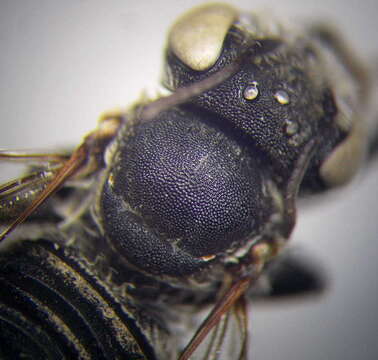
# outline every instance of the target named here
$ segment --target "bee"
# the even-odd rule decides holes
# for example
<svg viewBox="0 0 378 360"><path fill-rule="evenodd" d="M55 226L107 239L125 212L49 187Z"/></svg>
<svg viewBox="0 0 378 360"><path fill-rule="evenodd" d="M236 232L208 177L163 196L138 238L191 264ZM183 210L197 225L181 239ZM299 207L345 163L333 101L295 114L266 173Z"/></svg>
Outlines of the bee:
<svg viewBox="0 0 378 360"><path fill-rule="evenodd" d="M35 162L26 175L1 187L0 209L4 226L0 268L3 293L1 297L2 341L1 356L5 358L162 358L248 358L248 303L250 297L258 293L278 295L316 290L317 280L282 254L296 224L297 197L316 195L345 184L353 178L365 158L372 157L376 149L376 135L369 137L366 132L365 111L369 104L369 77L366 69L333 32L324 27L312 27L300 32L272 24L271 20L241 12L226 4L211 4L197 8L180 18L171 28L165 53L163 84L171 95L153 100L143 99L127 110L106 113L95 130L88 134L76 149L67 153L33 154L2 152L3 160L29 159ZM195 332L195 315L209 305L213 308ZM184 343L193 328L193 338Z"/></svg>

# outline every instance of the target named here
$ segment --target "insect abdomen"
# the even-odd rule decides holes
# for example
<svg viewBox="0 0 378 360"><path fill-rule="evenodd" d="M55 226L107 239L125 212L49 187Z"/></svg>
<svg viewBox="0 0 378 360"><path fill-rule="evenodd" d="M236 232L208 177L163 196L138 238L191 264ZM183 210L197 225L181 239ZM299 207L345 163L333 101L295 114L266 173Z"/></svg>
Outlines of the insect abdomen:
<svg viewBox="0 0 378 360"><path fill-rule="evenodd" d="M4 252L0 257L0 358L5 359L23 358L40 359L60 359L64 358L87 359L115 359L119 358L136 359L156 359L154 350L138 323L138 311L134 306L127 307L126 300L122 305L118 302L107 287L72 253L55 248L53 244L47 241L25 241L10 251Z"/></svg>

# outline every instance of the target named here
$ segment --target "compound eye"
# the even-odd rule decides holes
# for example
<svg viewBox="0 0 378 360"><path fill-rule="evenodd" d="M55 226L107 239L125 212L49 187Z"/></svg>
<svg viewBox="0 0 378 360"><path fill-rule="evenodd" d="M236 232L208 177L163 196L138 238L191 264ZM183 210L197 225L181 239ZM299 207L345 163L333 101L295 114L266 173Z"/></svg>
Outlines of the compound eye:
<svg viewBox="0 0 378 360"><path fill-rule="evenodd" d="M350 181L358 171L363 161L366 150L366 128L360 123L356 122L348 135L344 141L336 147L336 148L329 156L322 165L320 169L320 174L324 182L330 187L342 186Z"/></svg>
<svg viewBox="0 0 378 360"><path fill-rule="evenodd" d="M224 40L229 29L233 23L237 20L239 13L231 6L224 4L209 4L192 10L180 18L172 27L168 36L168 46L171 52L187 66L192 69L198 71L203 71L208 69L215 64L221 53Z"/></svg>

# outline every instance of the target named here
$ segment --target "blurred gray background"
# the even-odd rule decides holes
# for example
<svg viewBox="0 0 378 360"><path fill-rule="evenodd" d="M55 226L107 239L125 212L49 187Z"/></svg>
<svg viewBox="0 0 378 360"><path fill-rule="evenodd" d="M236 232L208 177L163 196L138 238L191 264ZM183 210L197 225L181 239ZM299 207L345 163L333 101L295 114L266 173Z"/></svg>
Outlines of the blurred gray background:
<svg viewBox="0 0 378 360"><path fill-rule="evenodd" d="M0 5L0 147L16 149L44 149L77 144L85 133L94 128L99 114L106 109L129 104L137 99L144 88L153 89L159 80L162 50L168 26L180 13L202 1L106 1L67 0L63 2L42 0L25 1L1 0ZM378 359L378 223L377 218L378 202L378 162L375 167L362 176L351 186L300 212L298 227L292 239L293 246L299 246L318 263L328 276L329 288L322 296L311 299L262 305L252 305L251 311L253 359ZM328 21L340 28L359 54L367 61L378 60L378 4L376 0L362 1L358 0L276 1L240 1L230 1L244 10L272 9L275 15L303 20L319 19ZM0 180L4 180L13 174L12 168L2 167Z"/></svg>

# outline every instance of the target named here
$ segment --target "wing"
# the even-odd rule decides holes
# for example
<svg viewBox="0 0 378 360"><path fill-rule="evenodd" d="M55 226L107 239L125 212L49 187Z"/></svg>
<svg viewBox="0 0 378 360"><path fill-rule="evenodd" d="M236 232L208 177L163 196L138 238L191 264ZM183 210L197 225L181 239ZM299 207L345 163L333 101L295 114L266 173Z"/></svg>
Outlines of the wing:
<svg viewBox="0 0 378 360"><path fill-rule="evenodd" d="M232 306L230 310L221 316L217 325L213 327L209 333L193 353L190 357L190 359L199 360L225 360L229 359L242 360L247 360L248 326L248 319L247 304L243 296Z"/></svg>
<svg viewBox="0 0 378 360"><path fill-rule="evenodd" d="M239 278L233 282L232 286L227 285L227 280L225 283L226 289L220 291L218 300L208 315L202 322L197 331L192 338L179 357L180 360L197 359L226 359L230 358L245 359L247 355L246 349L247 343L248 326L246 305L244 299L245 293L256 278L248 275ZM231 340L229 334L236 334L236 341ZM228 330L233 328L236 324L235 331ZM222 353L226 355L224 358Z"/></svg>
<svg viewBox="0 0 378 360"><path fill-rule="evenodd" d="M67 154L57 154L49 153L43 154L29 153L22 151L11 151L0 150L0 161L4 161L21 163L28 166L23 175L15 179L0 185L0 222L8 222L21 214L46 187L49 182L51 182L54 177L70 156Z"/></svg>
<svg viewBox="0 0 378 360"><path fill-rule="evenodd" d="M61 164L51 178L40 190L28 205L24 208L16 206L16 209L21 208L21 212L0 235L0 241L4 240L17 226L23 222L43 204L53 194L69 179L75 176L83 178L88 177L104 167L104 153L107 146L115 137L120 127L124 120L123 113L109 113L101 117L97 128L86 136L78 147L73 151L68 160ZM20 182L14 181L4 187L4 189L13 188L13 196L18 193ZM9 155L4 158L17 158L17 156ZM6 212L9 205L4 202ZM34 155L35 159L39 155ZM17 194L15 198L17 201Z"/></svg>

